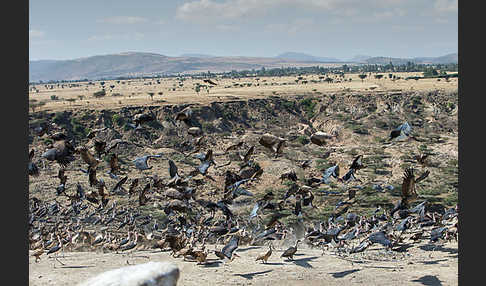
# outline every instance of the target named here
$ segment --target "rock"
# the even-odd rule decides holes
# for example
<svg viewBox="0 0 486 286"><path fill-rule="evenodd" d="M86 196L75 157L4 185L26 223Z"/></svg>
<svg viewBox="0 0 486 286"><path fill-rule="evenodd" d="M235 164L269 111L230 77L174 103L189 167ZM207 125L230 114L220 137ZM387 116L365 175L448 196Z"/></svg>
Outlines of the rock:
<svg viewBox="0 0 486 286"><path fill-rule="evenodd" d="M180 275L179 269L175 264L167 262L149 262L147 263L124 267L105 272L93 277L77 286L150 286L171 286L176 285Z"/></svg>
<svg viewBox="0 0 486 286"><path fill-rule="evenodd" d="M202 134L202 132L200 128L198 127L192 127L188 129L188 134L190 134L194 136L198 136Z"/></svg>
<svg viewBox="0 0 486 286"><path fill-rule="evenodd" d="M326 144L326 139L331 139L332 137L332 136L324 132L318 131L311 135L310 138L311 142L319 146L322 146Z"/></svg>

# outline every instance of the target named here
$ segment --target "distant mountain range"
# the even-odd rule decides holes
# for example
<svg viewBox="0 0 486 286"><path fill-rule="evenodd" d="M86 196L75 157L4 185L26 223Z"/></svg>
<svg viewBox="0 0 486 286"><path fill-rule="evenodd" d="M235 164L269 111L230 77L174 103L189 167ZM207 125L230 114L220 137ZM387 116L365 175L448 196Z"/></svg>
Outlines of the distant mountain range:
<svg viewBox="0 0 486 286"><path fill-rule="evenodd" d="M426 57L409 59L382 57L356 56L349 60L342 60L335 58L314 56L302 53L287 52L274 57L221 57L202 54L186 54L176 57L171 57L153 53L125 52L120 54L101 55L70 60L45 60L29 61L29 82L57 80L74 80L87 79L91 80L121 77L130 77L202 72L222 72L236 70L286 67L291 66L314 66L320 64L338 63L357 64L363 63L374 64L388 64L391 60L394 65L405 64L409 61L420 63L458 63L458 53L437 57Z"/></svg>

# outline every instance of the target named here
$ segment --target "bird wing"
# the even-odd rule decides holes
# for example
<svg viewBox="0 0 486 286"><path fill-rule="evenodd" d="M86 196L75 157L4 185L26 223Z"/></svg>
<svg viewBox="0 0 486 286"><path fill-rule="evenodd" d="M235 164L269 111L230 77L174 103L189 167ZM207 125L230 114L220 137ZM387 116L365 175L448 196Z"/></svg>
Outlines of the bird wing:
<svg viewBox="0 0 486 286"><path fill-rule="evenodd" d="M176 177L174 176L178 175L178 169L174 162L171 160L169 160L169 173L171 178Z"/></svg>
<svg viewBox="0 0 486 286"><path fill-rule="evenodd" d="M402 200L405 202L410 198L415 195L416 195L415 188L415 179L412 167L405 170L405 171L402 184L402 188L401 192Z"/></svg>
<svg viewBox="0 0 486 286"><path fill-rule="evenodd" d="M254 152L255 146L251 146L244 156L243 158L245 163L246 162L250 160L250 158Z"/></svg>
<svg viewBox="0 0 486 286"><path fill-rule="evenodd" d="M235 235L230 239L230 240L223 248L221 252L228 258L230 258L232 257L232 253L238 248L239 240L239 236Z"/></svg>
<svg viewBox="0 0 486 286"><path fill-rule="evenodd" d="M426 178L427 178L430 173L430 172L431 171L427 170L414 181L417 183L418 183Z"/></svg>
<svg viewBox="0 0 486 286"><path fill-rule="evenodd" d="M128 179L128 176L125 176L125 177L118 181L116 185L114 186L113 191L117 191Z"/></svg>

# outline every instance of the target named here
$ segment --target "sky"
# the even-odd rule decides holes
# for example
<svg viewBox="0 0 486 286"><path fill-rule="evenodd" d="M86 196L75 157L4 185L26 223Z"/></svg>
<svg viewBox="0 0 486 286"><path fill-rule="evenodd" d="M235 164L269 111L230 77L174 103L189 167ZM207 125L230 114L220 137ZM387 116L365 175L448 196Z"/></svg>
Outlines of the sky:
<svg viewBox="0 0 486 286"><path fill-rule="evenodd" d="M207 54L218 56L240 56L273 57L285 52L299 52L316 56L349 59L358 55L410 58L423 56L430 57L440 56L458 51L458 0L236 0L187 0L160 1L152 0L129 1L121 0L113 1L107 0L103 1L29 0L29 60L61 60L127 52L147 52L173 56L189 53Z"/></svg>

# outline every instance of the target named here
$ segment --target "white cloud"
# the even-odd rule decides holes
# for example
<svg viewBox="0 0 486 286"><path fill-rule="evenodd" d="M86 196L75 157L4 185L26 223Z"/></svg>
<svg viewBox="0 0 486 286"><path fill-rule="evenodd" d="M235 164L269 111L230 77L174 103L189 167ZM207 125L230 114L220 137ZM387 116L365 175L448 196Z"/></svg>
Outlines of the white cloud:
<svg viewBox="0 0 486 286"><path fill-rule="evenodd" d="M45 34L45 32L43 31L31 29L29 31L29 38L43 38Z"/></svg>
<svg viewBox="0 0 486 286"><path fill-rule="evenodd" d="M458 0L436 0L434 4L434 8L439 12L457 12L458 10Z"/></svg>
<svg viewBox="0 0 486 286"><path fill-rule="evenodd" d="M99 41L118 40L139 40L144 38L146 36L142 33L128 33L124 34L110 34L98 35L94 35L88 38L88 41Z"/></svg>
<svg viewBox="0 0 486 286"><path fill-rule="evenodd" d="M149 22L146 18L134 16L113 16L115 17L110 17L98 20L97 22L101 23L120 24L135 24Z"/></svg>
<svg viewBox="0 0 486 286"><path fill-rule="evenodd" d="M363 14L371 16L374 12L382 14L386 12L386 19L395 16L402 16L406 13L405 10L400 8L402 4L407 2L403 0L371 0L367 1L355 0L226 0L222 1L210 0L194 0L186 3L179 6L176 11L176 18L186 21L201 23L207 23L230 20L245 19L252 17L264 16L273 11L280 8L287 8L291 9L297 13L301 12L322 13L324 17L326 13L336 16L345 16L349 17Z"/></svg>

